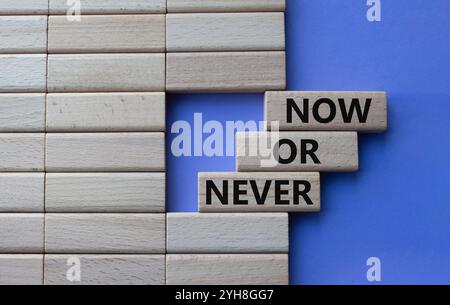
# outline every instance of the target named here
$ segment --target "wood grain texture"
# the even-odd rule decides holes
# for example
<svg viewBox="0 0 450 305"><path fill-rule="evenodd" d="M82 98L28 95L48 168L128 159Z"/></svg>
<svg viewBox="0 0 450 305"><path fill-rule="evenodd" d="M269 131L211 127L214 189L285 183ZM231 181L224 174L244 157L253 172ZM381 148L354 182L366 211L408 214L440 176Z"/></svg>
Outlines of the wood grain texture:
<svg viewBox="0 0 450 305"><path fill-rule="evenodd" d="M80 93L78 94L51 94L47 95L47 131L52 132L108 132L112 131L116 132L123 131L165 131L165 93Z"/></svg>
<svg viewBox="0 0 450 305"><path fill-rule="evenodd" d="M45 226L46 238L45 245L46 253L57 254L133 254L160 254L165 253L165 214L55 214L47 213L45 216Z"/></svg>
<svg viewBox="0 0 450 305"><path fill-rule="evenodd" d="M65 173L60 174L54 173L50 173L46 175L46 212L78 212L89 213L93 212L102 213L112 213L165 212L165 173L75 173L71 174Z"/></svg>
<svg viewBox="0 0 450 305"><path fill-rule="evenodd" d="M387 128L387 100L385 92L336 92L338 91L324 92L287 91L285 92L266 92L265 97L265 120L267 124L266 129L271 130L270 122L274 121L279 122L279 130L287 130L291 131L302 130L307 130L316 131L320 130L341 131L378 132L384 132ZM292 113L289 117L287 113ZM309 117L304 118L305 114Z"/></svg>
<svg viewBox="0 0 450 305"><path fill-rule="evenodd" d="M167 52L225 51L283 51L285 47L284 13L201 13L197 14L167 14Z"/></svg>
<svg viewBox="0 0 450 305"><path fill-rule="evenodd" d="M46 99L45 94L28 94L0 94L0 132L41 132L45 131L45 101Z"/></svg>
<svg viewBox="0 0 450 305"><path fill-rule="evenodd" d="M7 172L29 172L44 171L44 151L45 139L44 141L45 134L41 133L37 133L33 134L29 133L20 133L15 134L11 133L2 133L0 136L0 171Z"/></svg>
<svg viewBox="0 0 450 305"><path fill-rule="evenodd" d="M47 134L46 139L46 170L49 172L103 172L139 171L160 172L165 170L165 143L164 133L77 133L75 134Z"/></svg>
<svg viewBox="0 0 450 305"><path fill-rule="evenodd" d="M47 53L47 16L0 16L0 53Z"/></svg>
<svg viewBox="0 0 450 305"><path fill-rule="evenodd" d="M244 172L264 172L315 171L340 172L357 171L359 167L358 146L358 136L356 132L281 132L277 133L265 132L255 132L245 133L239 132L236 137L237 157L237 170ZM279 160L285 160L287 164L282 164ZM292 144L285 143L279 144L281 140ZM280 158L277 157L277 150L279 155Z"/></svg>
<svg viewBox="0 0 450 305"><path fill-rule="evenodd" d="M46 67L47 55L41 54L31 54L29 55L0 55L0 71L1 75L0 80L0 93L6 93L25 92L38 93L46 91Z"/></svg>
<svg viewBox="0 0 450 305"><path fill-rule="evenodd" d="M49 16L49 30L48 35L49 43L48 47L49 53L106 53L129 52L165 52L165 15L98 15L94 16L83 16L80 22L72 22L68 20L66 16Z"/></svg>
<svg viewBox="0 0 450 305"><path fill-rule="evenodd" d="M167 53L167 76L166 91L173 92L261 92L269 90L284 90L286 82L285 52L205 52L201 53Z"/></svg>
<svg viewBox="0 0 450 305"><path fill-rule="evenodd" d="M287 253L289 248L288 229L288 216L286 213L240 214L211 214L189 213L167 213L167 252L172 254L183 253L281 253Z"/></svg>
<svg viewBox="0 0 450 305"><path fill-rule="evenodd" d="M201 255L197 254L189 255L169 255L167 257L167 264L166 268L167 272L167 285L288 285L289 281L288 254L249 254L213 255Z"/></svg>
<svg viewBox="0 0 450 305"><path fill-rule="evenodd" d="M118 92L122 91L126 92L133 91L165 91L165 54L134 54L93 54L71 55L65 54L49 55L48 62L48 92Z"/></svg>
<svg viewBox="0 0 450 305"><path fill-rule="evenodd" d="M44 212L44 173L0 173L0 212L15 213L21 212L34 213Z"/></svg>
<svg viewBox="0 0 450 305"><path fill-rule="evenodd" d="M43 255L36 255L18 254L16 255L0 255L0 285L43 285L43 262L44 258Z"/></svg>
<svg viewBox="0 0 450 305"><path fill-rule="evenodd" d="M166 12L166 0L125 0L127 1L120 0L80 0L81 10L81 15L94 14L104 15L107 14L141 14L162 13ZM66 14L68 8L66 0L49 0L50 10L50 14Z"/></svg>
<svg viewBox="0 0 450 305"><path fill-rule="evenodd" d="M45 285L165 285L165 255L45 255ZM80 263L81 273L81 277L79 282L68 280L66 275L72 265L67 263L75 259Z"/></svg>
<svg viewBox="0 0 450 305"><path fill-rule="evenodd" d="M253 12L268 11L270 12L275 11L284 11L286 6L285 4L285 0L167 0L167 8L168 12L240 12L249 11Z"/></svg>
<svg viewBox="0 0 450 305"><path fill-rule="evenodd" d="M0 3L0 15L24 15L41 14L43 15L48 14L48 0L2 0Z"/></svg>
<svg viewBox="0 0 450 305"><path fill-rule="evenodd" d="M320 212L320 173L224 173L199 173L199 212ZM216 188L220 195L214 192L212 185Z"/></svg>
<svg viewBox="0 0 450 305"><path fill-rule="evenodd" d="M0 243L0 253L12 254L16 253L25 254L29 253L34 254L43 253L44 247L44 214L30 214L0 214L0 230L1 234Z"/></svg>

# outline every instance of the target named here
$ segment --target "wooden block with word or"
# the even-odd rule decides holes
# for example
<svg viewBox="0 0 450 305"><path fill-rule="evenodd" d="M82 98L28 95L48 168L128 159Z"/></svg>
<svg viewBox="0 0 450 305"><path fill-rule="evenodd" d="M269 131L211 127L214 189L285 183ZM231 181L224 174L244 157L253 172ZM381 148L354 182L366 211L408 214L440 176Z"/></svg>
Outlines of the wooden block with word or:
<svg viewBox="0 0 450 305"><path fill-rule="evenodd" d="M92 133L46 134L46 172L112 172L135 171L140 172L144 171L155 172L161 172L165 170L165 142L164 133Z"/></svg>
<svg viewBox="0 0 450 305"><path fill-rule="evenodd" d="M5 254L0 256L0 285L43 285L43 255L23 254Z"/></svg>
<svg viewBox="0 0 450 305"><path fill-rule="evenodd" d="M0 3L0 15L32 15L39 14L43 15L48 14L48 0L2 0Z"/></svg>
<svg viewBox="0 0 450 305"><path fill-rule="evenodd" d="M44 163L45 133L0 133L0 172L31 172L44 171Z"/></svg>
<svg viewBox="0 0 450 305"><path fill-rule="evenodd" d="M289 281L288 254L241 254L221 255L217 254L207 255L197 254L175 255L168 254L166 262L167 277L166 281L167 285L288 285Z"/></svg>
<svg viewBox="0 0 450 305"><path fill-rule="evenodd" d="M45 94L28 94L0 94L0 132L41 132L45 131L45 102L46 98Z"/></svg>
<svg viewBox="0 0 450 305"><path fill-rule="evenodd" d="M52 93L59 92L124 92L137 91L141 92L146 91L165 91L165 54L147 54L139 53L125 54L60 54L48 56L48 91Z"/></svg>
<svg viewBox="0 0 450 305"><path fill-rule="evenodd" d="M50 16L48 38L49 42L48 49L49 53L98 53L143 52L165 52L165 30L166 24L165 15L97 15L95 16L83 16L81 22L75 22L68 20L66 16Z"/></svg>
<svg viewBox="0 0 450 305"><path fill-rule="evenodd" d="M150 93L80 93L76 94L64 93L47 94L47 132L108 132L112 131L116 132L123 131L165 131L165 93Z"/></svg>
<svg viewBox="0 0 450 305"><path fill-rule="evenodd" d="M27 55L0 55L0 93L13 93L28 92L35 93L46 92L46 75L47 55L43 54L31 54Z"/></svg>
<svg viewBox="0 0 450 305"><path fill-rule="evenodd" d="M248 11L252 12L269 11L269 12L276 11L285 11L285 0L167 0L167 8L168 12L218 12L241 12Z"/></svg>
<svg viewBox="0 0 450 305"><path fill-rule="evenodd" d="M44 269L45 285L165 285L165 255L45 255L45 265Z"/></svg>
<svg viewBox="0 0 450 305"><path fill-rule="evenodd" d="M112 213L165 212L165 173L48 173L46 176L46 211L55 213L66 212L101 213Z"/></svg>
<svg viewBox="0 0 450 305"><path fill-rule="evenodd" d="M44 173L0 173L0 213L20 213L24 212L29 213L44 213Z"/></svg>
<svg viewBox="0 0 450 305"><path fill-rule="evenodd" d="M211 214L189 213L169 213L167 216L167 253L282 253L287 253L289 248L288 229L288 216L286 213L234 214Z"/></svg>
<svg viewBox="0 0 450 305"><path fill-rule="evenodd" d="M224 173L199 173L199 211L202 212L320 212L320 173Z"/></svg>
<svg viewBox="0 0 450 305"><path fill-rule="evenodd" d="M81 11L80 10L81 15L94 14L100 15L113 14L141 14L166 13L166 0L89 0L79 0ZM68 6L66 0L49 0L50 14L67 14L67 11L73 6Z"/></svg>
<svg viewBox="0 0 450 305"><path fill-rule="evenodd" d="M356 132L253 132L247 133L239 132L236 137L237 157L237 170L243 172L280 172L315 171L338 172L346 172L357 171L359 167L358 146L358 136Z"/></svg>
<svg viewBox="0 0 450 305"><path fill-rule="evenodd" d="M278 12L273 13L225 13L171 14L167 14L167 52L224 51L283 51L285 47L284 13Z"/></svg>
<svg viewBox="0 0 450 305"><path fill-rule="evenodd" d="M0 230L1 234L0 243L0 253L13 254L17 253L20 254L27 254L29 253L34 254L43 253L44 249L44 214L38 214L25 213L21 214L0 214Z"/></svg>
<svg viewBox="0 0 450 305"><path fill-rule="evenodd" d="M355 131L364 132L381 132L387 130L387 100L385 92L321 92L282 91L278 92L266 92L265 97L265 112L266 130L272 130L271 122L279 123L279 125L274 125L275 129L292 131L305 130Z"/></svg>
<svg viewBox="0 0 450 305"><path fill-rule="evenodd" d="M279 51L274 51L270 52L211 52L189 53L167 53L167 76L166 89L170 92L261 92L269 90L284 90L286 82L285 52Z"/></svg>
<svg viewBox="0 0 450 305"><path fill-rule="evenodd" d="M0 53L47 53L47 16L0 16Z"/></svg>
<svg viewBox="0 0 450 305"><path fill-rule="evenodd" d="M45 216L45 230L46 234L45 245L46 253L59 254L158 254L165 253L165 214L55 214L47 213Z"/></svg>

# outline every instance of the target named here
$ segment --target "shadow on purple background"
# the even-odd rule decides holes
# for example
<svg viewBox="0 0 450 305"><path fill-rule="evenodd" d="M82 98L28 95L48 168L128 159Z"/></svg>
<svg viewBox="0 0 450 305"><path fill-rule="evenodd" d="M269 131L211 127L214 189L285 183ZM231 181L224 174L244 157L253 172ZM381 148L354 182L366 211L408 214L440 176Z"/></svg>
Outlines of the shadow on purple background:
<svg viewBox="0 0 450 305"><path fill-rule="evenodd" d="M366 1L318 0L287 0L287 57L289 90L383 90L388 92L389 130L386 134L364 135L360 136L360 172L351 174L323 174L322 179L322 212L317 214L298 214L290 216L290 271L292 284L368 284L366 260L370 257L380 257L382 265L382 284L450 283L450 47L450 2L446 0L382 0L382 22L372 24L366 20ZM263 120L263 98L261 94L209 95L173 95L168 98L168 132L174 121L180 120L192 121L195 112L202 112L204 121L211 120ZM197 171L234 171L234 157L198 157L176 158L171 155L170 147L174 135L167 136L168 211L197 211Z"/></svg>

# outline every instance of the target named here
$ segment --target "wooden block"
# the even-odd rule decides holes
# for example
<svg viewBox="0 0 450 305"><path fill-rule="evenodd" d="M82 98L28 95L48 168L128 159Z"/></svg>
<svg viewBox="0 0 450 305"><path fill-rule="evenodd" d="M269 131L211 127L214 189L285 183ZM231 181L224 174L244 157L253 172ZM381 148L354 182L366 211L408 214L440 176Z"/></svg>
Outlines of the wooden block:
<svg viewBox="0 0 450 305"><path fill-rule="evenodd" d="M49 53L90 53L145 52L165 52L165 15L103 15L99 16L83 16L81 22L72 22L68 20L66 16L49 16L49 31L48 35L49 43Z"/></svg>
<svg viewBox="0 0 450 305"><path fill-rule="evenodd" d="M224 173L199 173L199 212L320 212L320 173Z"/></svg>
<svg viewBox="0 0 450 305"><path fill-rule="evenodd" d="M263 172L316 171L339 172L357 171L359 167L358 148L358 137L356 132L255 132L245 133L239 132L236 139L237 155L237 167L238 171L247 172Z"/></svg>
<svg viewBox="0 0 450 305"><path fill-rule="evenodd" d="M43 15L48 14L48 0L2 0L0 3L0 15L24 15L41 14Z"/></svg>
<svg viewBox="0 0 450 305"><path fill-rule="evenodd" d="M45 134L41 133L30 134L24 133L17 134L7 133L2 133L0 136L0 171L7 172L29 172L44 171L44 151L45 139L44 141Z"/></svg>
<svg viewBox="0 0 450 305"><path fill-rule="evenodd" d="M47 134L46 139L46 170L49 172L99 172L103 171L107 172L111 171L115 172L124 171L151 171L161 172L165 170L165 143L164 133L79 133L75 134Z"/></svg>
<svg viewBox="0 0 450 305"><path fill-rule="evenodd" d="M0 243L0 253L14 254L15 253L25 254L30 253L34 254L43 253L44 235L44 214L0 214L0 230L1 234Z"/></svg>
<svg viewBox="0 0 450 305"><path fill-rule="evenodd" d="M188 213L171 213L167 215L167 252L175 254L178 253L287 253L289 248L288 229L288 215L284 213L272 214L274 213L254 214L210 214Z"/></svg>
<svg viewBox="0 0 450 305"><path fill-rule="evenodd" d="M289 281L288 254L252 254L210 255L188 254L186 255L167 255L167 277L166 281L167 285L288 285Z"/></svg>
<svg viewBox="0 0 450 305"><path fill-rule="evenodd" d="M45 245L46 253L59 254L73 254L77 253L84 254L160 254L165 253L165 214L54 214L46 213L45 218L46 243Z"/></svg>
<svg viewBox="0 0 450 305"><path fill-rule="evenodd" d="M44 212L44 173L0 173L0 212L14 213L23 212L31 213Z"/></svg>
<svg viewBox="0 0 450 305"><path fill-rule="evenodd" d="M46 69L47 55L39 54L32 54L28 55L0 55L0 71L1 75L0 80L0 93L30 92L37 93L46 91Z"/></svg>
<svg viewBox="0 0 450 305"><path fill-rule="evenodd" d="M167 53L167 91L178 92L259 92L281 88L280 90L284 90L286 82L285 52L205 52L201 53Z"/></svg>
<svg viewBox="0 0 450 305"><path fill-rule="evenodd" d="M45 255L45 285L165 285L165 255ZM76 277L67 277L67 273L77 263L80 277L78 282Z"/></svg>
<svg viewBox="0 0 450 305"><path fill-rule="evenodd" d="M315 92L287 91L285 92L266 92L265 99L265 113L266 129L271 130L271 122L279 122L279 130L288 130L292 131L303 130L357 131L362 132L381 132L387 130L387 101L385 92Z"/></svg>
<svg viewBox="0 0 450 305"><path fill-rule="evenodd" d="M34 132L45 131L45 101L46 99L45 94L0 94L0 132Z"/></svg>
<svg viewBox="0 0 450 305"><path fill-rule="evenodd" d="M0 41L3 41L0 45L0 53L47 53L47 16L0 16Z"/></svg>
<svg viewBox="0 0 450 305"><path fill-rule="evenodd" d="M81 15L94 14L104 15L107 14L141 14L162 13L166 13L166 0L125 0L127 1L119 0L80 0L81 10ZM50 14L66 14L69 7L66 0L49 0Z"/></svg>
<svg viewBox="0 0 450 305"><path fill-rule="evenodd" d="M80 132L141 131L165 131L165 93L101 93L57 94L47 94L47 131L52 132Z"/></svg>
<svg viewBox="0 0 450 305"><path fill-rule="evenodd" d="M43 285L43 255L32 255L18 254L16 255L0 255L0 285Z"/></svg>
<svg viewBox="0 0 450 305"><path fill-rule="evenodd" d="M165 212L165 173L75 173L71 174L65 173L60 174L54 173L50 173L46 175L46 212L78 212L89 213L93 212L102 213L109 213L116 212L120 213L157 212Z"/></svg>
<svg viewBox="0 0 450 305"><path fill-rule="evenodd" d="M172 52L219 51L283 51L285 47L284 13L199 13L195 14L167 14L167 51Z"/></svg>
<svg viewBox="0 0 450 305"><path fill-rule="evenodd" d="M167 0L167 8L168 12L241 12L248 11L252 12L269 11L269 12L276 11L285 11L285 0Z"/></svg>
<svg viewBox="0 0 450 305"><path fill-rule="evenodd" d="M49 55L48 62L48 92L103 92L107 91L111 92L130 91L165 91L165 54L105 54L59 55Z"/></svg>

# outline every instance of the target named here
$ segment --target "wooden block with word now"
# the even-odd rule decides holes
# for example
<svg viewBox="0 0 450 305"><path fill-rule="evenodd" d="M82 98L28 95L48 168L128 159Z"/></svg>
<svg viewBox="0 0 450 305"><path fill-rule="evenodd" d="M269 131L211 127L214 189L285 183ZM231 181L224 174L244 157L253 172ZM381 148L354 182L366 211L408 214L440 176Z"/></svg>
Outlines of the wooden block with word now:
<svg viewBox="0 0 450 305"><path fill-rule="evenodd" d="M0 132L41 132L45 131L45 102L46 98L45 94L28 94L0 94Z"/></svg>
<svg viewBox="0 0 450 305"><path fill-rule="evenodd" d="M0 256L0 285L43 285L43 255L23 254L5 254Z"/></svg>
<svg viewBox="0 0 450 305"><path fill-rule="evenodd" d="M267 11L272 12L285 10L285 0L167 0L167 9L169 13L176 12L242 12L247 11L254 12Z"/></svg>
<svg viewBox="0 0 450 305"><path fill-rule="evenodd" d="M217 254L209 255L195 254L177 255L167 254L167 285L288 285L289 279L288 254L241 254L221 255Z"/></svg>
<svg viewBox="0 0 450 305"><path fill-rule="evenodd" d="M44 213L44 173L0 173L0 213L15 213Z"/></svg>
<svg viewBox="0 0 450 305"><path fill-rule="evenodd" d="M2 0L0 3L0 15L32 15L39 14L43 15L48 14L48 0Z"/></svg>
<svg viewBox="0 0 450 305"><path fill-rule="evenodd" d="M45 285L165 285L165 255L45 255Z"/></svg>
<svg viewBox="0 0 450 305"><path fill-rule="evenodd" d="M13 254L27 254L29 253L34 254L43 253L44 249L44 214L32 214L25 213L23 214L0 214L0 230L1 234L0 243L0 253Z"/></svg>
<svg viewBox="0 0 450 305"><path fill-rule="evenodd" d="M59 254L156 254L165 253L165 214L55 214L47 213L45 216L45 230L46 234L45 245L46 253Z"/></svg>
<svg viewBox="0 0 450 305"><path fill-rule="evenodd" d="M47 16L0 16L0 53L47 53Z"/></svg>
<svg viewBox="0 0 450 305"><path fill-rule="evenodd" d="M166 0L89 0L79 0L81 10L80 15L95 14L99 15L114 14L141 14L166 13ZM49 0L50 14L67 14L67 11L72 7L67 5L67 0Z"/></svg>
<svg viewBox="0 0 450 305"><path fill-rule="evenodd" d="M289 244L288 235L288 216L286 213L244 214L210 214L188 213L169 213L167 216L167 253L204 253L287 253Z"/></svg>
<svg viewBox="0 0 450 305"><path fill-rule="evenodd" d="M275 128L292 131L305 130L355 131L366 132L381 132L387 130L387 101L385 92L321 92L281 91L279 92L266 92L265 99L265 119L267 126L267 130L273 129L271 122L279 123Z"/></svg>
<svg viewBox="0 0 450 305"><path fill-rule="evenodd" d="M46 92L46 74L47 54L30 54L28 55L0 55L0 93L15 93L26 92L37 93Z"/></svg>
<svg viewBox="0 0 450 305"><path fill-rule="evenodd" d="M356 132L257 132L243 133L241 132L237 134L237 167L238 171L247 172L268 172L313 171L342 172L357 171L359 167L358 148L358 137Z"/></svg>
<svg viewBox="0 0 450 305"><path fill-rule="evenodd" d="M0 172L31 172L44 171L44 163L45 133L2 133L0 136Z"/></svg>
<svg viewBox="0 0 450 305"><path fill-rule="evenodd" d="M202 212L320 212L320 173L224 173L199 173L199 211Z"/></svg>

